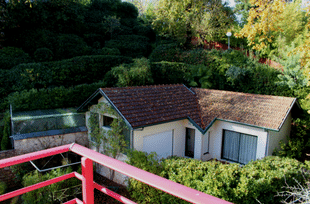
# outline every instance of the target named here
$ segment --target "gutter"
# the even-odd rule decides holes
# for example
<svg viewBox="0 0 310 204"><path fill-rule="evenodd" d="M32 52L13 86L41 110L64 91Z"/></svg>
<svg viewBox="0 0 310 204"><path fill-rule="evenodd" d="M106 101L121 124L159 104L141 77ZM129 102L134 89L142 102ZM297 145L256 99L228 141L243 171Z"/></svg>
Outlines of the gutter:
<svg viewBox="0 0 310 204"><path fill-rule="evenodd" d="M296 97L292 103L291 107L290 108L287 112L284 118L284 119L280 125L278 129L280 130L284 124L287 118L293 107L297 101ZM298 102L297 105L299 106Z"/></svg>
<svg viewBox="0 0 310 204"><path fill-rule="evenodd" d="M135 127L134 130L137 129L151 126L155 125L159 125L164 123L177 121L187 119L192 123L194 127L198 129L202 134L205 134L210 128L217 120L225 122L237 124L251 127L258 128L265 130L267 130L279 132L279 130L275 129L273 129L257 126L244 123L234 121L226 120L222 119L214 118L205 129L203 129L195 122L189 117L183 117L185 118L181 118L173 120L156 123L150 124L148 125Z"/></svg>
<svg viewBox="0 0 310 204"><path fill-rule="evenodd" d="M80 109L84 108L86 105L87 104L91 101L99 94L99 90L100 90L102 89L97 89L83 104L79 107L77 108L77 112L82 111Z"/></svg>

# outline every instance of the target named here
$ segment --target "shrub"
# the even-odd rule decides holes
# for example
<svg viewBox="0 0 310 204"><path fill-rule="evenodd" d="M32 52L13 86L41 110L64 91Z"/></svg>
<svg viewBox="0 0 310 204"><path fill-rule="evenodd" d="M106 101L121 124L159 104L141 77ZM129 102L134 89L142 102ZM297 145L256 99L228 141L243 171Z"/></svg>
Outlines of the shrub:
<svg viewBox="0 0 310 204"><path fill-rule="evenodd" d="M133 27L133 31L135 35L138 35L148 37L151 41L155 41L156 37L155 31L149 26L141 25L137 25Z"/></svg>
<svg viewBox="0 0 310 204"><path fill-rule="evenodd" d="M10 69L15 66L19 64L32 62L32 60L29 55L22 50L23 49L12 47L6 47L0 50L0 69Z"/></svg>
<svg viewBox="0 0 310 204"><path fill-rule="evenodd" d="M135 19L137 18L139 14L138 10L134 4L127 2L121 2L117 7L117 16L123 18L131 18Z"/></svg>
<svg viewBox="0 0 310 204"><path fill-rule="evenodd" d="M80 185L80 181L74 177L69 179L65 180L36 190L23 194L22 198L24 204L31 204L36 203L40 204L51 203L62 203L69 200L68 199L76 197L76 195L82 193L78 190L77 185ZM37 171L34 171L28 174L23 177L23 186L26 187L40 182L58 177L72 172L70 166L69 168L53 170L45 174L42 174ZM67 191L63 191L64 188Z"/></svg>
<svg viewBox="0 0 310 204"><path fill-rule="evenodd" d="M4 127L3 132L1 143L1 150L7 150L12 148L9 136L11 136L11 128L10 124L11 126L10 114L8 110L5 114L4 118L3 119L4 123Z"/></svg>
<svg viewBox="0 0 310 204"><path fill-rule="evenodd" d="M6 191L7 187L5 182L0 182L0 195L4 194Z"/></svg>
<svg viewBox="0 0 310 204"><path fill-rule="evenodd" d="M80 37L76 35L70 34L61 34L57 36L55 36L52 51L53 49L54 57L57 60L67 59L72 58L78 56L87 55L90 51L90 47L88 47L85 41Z"/></svg>
<svg viewBox="0 0 310 204"><path fill-rule="evenodd" d="M94 42L100 42L100 44L104 44L104 36L99 34L93 33L89 34L84 34L84 41L90 46L94 44ZM101 26L102 28L102 25Z"/></svg>
<svg viewBox="0 0 310 204"><path fill-rule="evenodd" d="M120 55L121 54L119 50L116 48L111 48L106 47L102 48L102 49L100 53L102 55Z"/></svg>
<svg viewBox="0 0 310 204"><path fill-rule="evenodd" d="M38 63L22 64L17 66L10 70L8 83L11 87L12 91L21 91L25 89L29 89L36 88L36 89L53 87L61 86L68 87L80 84L88 83L92 83L102 79L107 72L113 67L118 65L122 63L131 63L132 59L127 57L119 56L95 55L97 56L86 56L76 57L71 59L59 61L48 62Z"/></svg>
<svg viewBox="0 0 310 204"><path fill-rule="evenodd" d="M53 58L53 53L50 49L46 48L40 48L36 50L34 54L34 57L37 63L38 62L51 61Z"/></svg>
<svg viewBox="0 0 310 204"><path fill-rule="evenodd" d="M165 159L160 163L154 156L143 153L139 153L135 152L128 155L128 163L137 167L156 174L168 179L197 190L234 203L254 203L258 201L262 203L279 203L281 199L275 196L286 183L290 185L294 183L294 178L303 184L304 180L300 173L302 168L306 168L306 166L294 159L275 157L267 157L261 160L253 161L242 167L237 164L225 164L215 161L202 162L198 160L192 159L174 157ZM179 199L145 185L131 178L130 183L129 190L134 199L139 203L181 203Z"/></svg>
<svg viewBox="0 0 310 204"><path fill-rule="evenodd" d="M280 149L275 151L275 155L297 159L301 161L305 161L307 151L310 149L310 128L309 119L307 118L302 119L298 118L294 120L292 124L290 136L287 143L280 141Z"/></svg>
<svg viewBox="0 0 310 204"><path fill-rule="evenodd" d="M133 35L121 35L123 36L118 36L115 40L111 40L106 43L106 47L111 48L118 48L122 55L127 56L133 57L134 58L147 57L149 53L150 49L150 46L149 39L143 36Z"/></svg>
<svg viewBox="0 0 310 204"><path fill-rule="evenodd" d="M90 84L85 84L69 87L62 87L64 86L59 87L44 89L38 89L24 90L20 92L15 92L11 94L7 97L6 102L2 106L9 104L12 104L13 109L16 110L24 111L42 109L53 109L58 108L77 107L81 105L87 98L99 88L105 87L105 82L98 82Z"/></svg>
<svg viewBox="0 0 310 204"><path fill-rule="evenodd" d="M186 83L187 78L185 77L188 75L189 71L189 65L183 63L162 61L162 62L151 63L151 70L155 85L156 84L171 84L182 83Z"/></svg>
<svg viewBox="0 0 310 204"><path fill-rule="evenodd" d="M117 86L123 87L126 86L137 86L148 85L153 84L152 74L150 68L149 62L146 58L142 58L140 59L134 59L134 62L131 64L123 64L117 67L113 67L111 71L114 76L114 77L118 79Z"/></svg>
<svg viewBox="0 0 310 204"><path fill-rule="evenodd" d="M165 61L174 62L178 62L178 58L177 56L182 52L178 45L174 43L170 43L172 44L163 44L156 47L149 56L150 62L158 62Z"/></svg>

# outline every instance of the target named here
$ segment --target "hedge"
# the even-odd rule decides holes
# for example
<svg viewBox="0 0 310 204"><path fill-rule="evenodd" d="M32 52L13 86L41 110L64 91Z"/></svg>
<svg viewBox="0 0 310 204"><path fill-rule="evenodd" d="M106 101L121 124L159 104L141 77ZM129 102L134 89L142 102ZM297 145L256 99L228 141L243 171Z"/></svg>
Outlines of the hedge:
<svg viewBox="0 0 310 204"><path fill-rule="evenodd" d="M0 49L0 69L10 69L19 64L24 63L28 63L33 61L28 54L23 51L22 49L13 47L6 47L2 49Z"/></svg>
<svg viewBox="0 0 310 204"><path fill-rule="evenodd" d="M111 48L116 48L120 50L121 54L125 56L129 56L135 58L146 57L149 55L151 48L148 38L143 36L133 35L121 35L114 39L106 42L106 47Z"/></svg>
<svg viewBox="0 0 310 204"><path fill-rule="evenodd" d="M188 76L190 75L189 70L190 65L188 65L183 63L173 62L162 61L162 62L151 63L151 70L153 79L155 84L171 84L182 83L186 84Z"/></svg>
<svg viewBox="0 0 310 204"><path fill-rule="evenodd" d="M23 91L21 90L36 88L36 89L62 86L67 87L87 83L92 83L97 81L103 79L104 76L112 67L117 66L123 63L131 63L132 59L128 57L121 56L103 55L97 55L95 56L86 56L76 57L71 59L59 61L38 63L22 64L17 66L10 70L9 77L6 81L11 91Z"/></svg>
<svg viewBox="0 0 310 204"><path fill-rule="evenodd" d="M105 87L105 82L98 82L90 84L85 84L69 87L62 87L64 86L59 87L43 89L38 89L24 90L20 92L15 92L11 94L7 97L5 101L2 105L2 107L8 107L9 104L11 104L14 111L25 111L43 109L53 109L60 108L77 107L81 105L85 101L99 88Z"/></svg>
<svg viewBox="0 0 310 204"><path fill-rule="evenodd" d="M276 157L266 157L261 160L253 161L242 167L237 164L225 164L215 161L204 162L199 160L184 158L173 157L160 162L156 160L154 155L148 155L143 152L133 151L128 154L129 158L128 163L137 167L194 189L237 204L240 203L244 204L260 202L261 203L278 203L284 198L276 197L278 191L283 191L282 187L287 184L291 186L295 185L294 177L303 184L305 181L302 176L301 172L302 168L307 168L305 165L293 159ZM138 181L131 179L130 181L129 190L133 199L139 203L188 203L184 201L146 185ZM309 174L305 176L309 178Z"/></svg>
<svg viewBox="0 0 310 204"><path fill-rule="evenodd" d="M9 136L11 136L11 125L10 114L8 110L5 114L4 118L3 119L4 123L3 134L2 132L1 146L1 150L7 150L12 148L11 142Z"/></svg>

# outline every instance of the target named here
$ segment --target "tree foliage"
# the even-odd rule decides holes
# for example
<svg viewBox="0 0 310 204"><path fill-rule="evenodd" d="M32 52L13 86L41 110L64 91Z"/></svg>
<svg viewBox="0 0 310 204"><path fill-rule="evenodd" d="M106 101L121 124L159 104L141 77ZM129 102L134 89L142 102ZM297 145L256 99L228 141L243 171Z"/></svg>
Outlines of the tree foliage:
<svg viewBox="0 0 310 204"><path fill-rule="evenodd" d="M276 33L282 31L282 30L278 24L283 18L282 14L284 10L286 5L284 1L280 0L250 0L250 2L254 7L250 9L248 18L247 23L240 32L235 35L238 37L246 37L248 41L249 46L252 46L253 49L264 52L269 49L275 39Z"/></svg>
<svg viewBox="0 0 310 204"><path fill-rule="evenodd" d="M160 0L155 11L155 18L153 25L162 36L171 37L178 40L179 43L185 45L189 45L193 37L196 37L201 40L203 39L210 40L216 40L224 36L227 30L234 22L234 17L230 8L222 4L220 0L186 0L182 1L176 0Z"/></svg>

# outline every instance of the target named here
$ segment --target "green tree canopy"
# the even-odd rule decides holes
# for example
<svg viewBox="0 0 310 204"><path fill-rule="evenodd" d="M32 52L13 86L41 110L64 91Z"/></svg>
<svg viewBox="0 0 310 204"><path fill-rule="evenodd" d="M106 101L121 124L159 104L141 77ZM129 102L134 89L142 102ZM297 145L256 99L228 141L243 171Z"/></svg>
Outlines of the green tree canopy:
<svg viewBox="0 0 310 204"><path fill-rule="evenodd" d="M236 20L231 9L226 4L222 4L221 0L185 0L181 1L177 0L159 0L155 14L155 18L153 25L160 35L175 38L181 44L186 46L189 45L193 37L197 37L200 41L204 39L209 40L217 40L225 36L226 32Z"/></svg>

